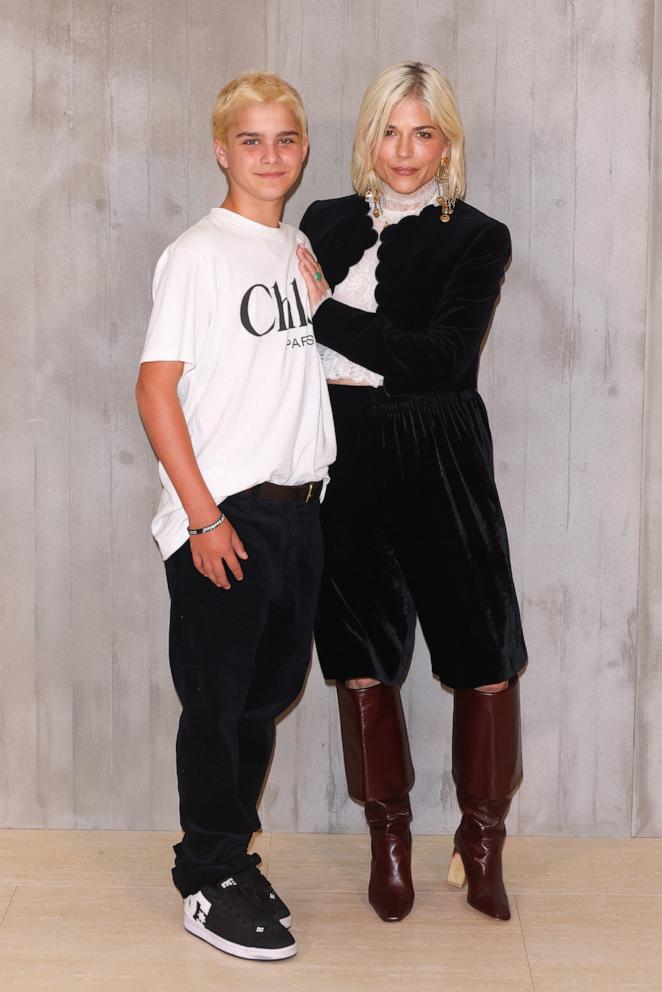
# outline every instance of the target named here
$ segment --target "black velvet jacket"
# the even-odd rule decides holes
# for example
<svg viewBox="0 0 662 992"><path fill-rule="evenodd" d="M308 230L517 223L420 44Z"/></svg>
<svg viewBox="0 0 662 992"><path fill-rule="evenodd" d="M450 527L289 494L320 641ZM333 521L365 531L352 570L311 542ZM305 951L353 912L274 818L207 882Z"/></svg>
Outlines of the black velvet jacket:
<svg viewBox="0 0 662 992"><path fill-rule="evenodd" d="M442 392L476 387L480 346L488 328L512 248L507 227L459 200L449 223L440 223L440 209L433 205L383 230L378 255L376 300L379 308L375 314L329 299L319 307L313 319L316 340L362 366L384 376L384 388L391 394L407 392ZM299 226L307 234L331 288L343 280L350 268L379 237L372 226L368 202L356 195L311 203Z"/></svg>

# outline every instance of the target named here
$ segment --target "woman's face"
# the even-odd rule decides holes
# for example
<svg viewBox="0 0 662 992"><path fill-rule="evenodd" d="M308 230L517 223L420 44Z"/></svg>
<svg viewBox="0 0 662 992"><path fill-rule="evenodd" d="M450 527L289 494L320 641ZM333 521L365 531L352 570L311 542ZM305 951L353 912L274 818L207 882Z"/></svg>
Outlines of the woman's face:
<svg viewBox="0 0 662 992"><path fill-rule="evenodd" d="M418 97L410 96L394 107L385 131L383 140L374 164L374 170L380 179L398 193L412 193L434 178L441 160L450 150L450 143L445 135L434 122L426 106Z"/></svg>

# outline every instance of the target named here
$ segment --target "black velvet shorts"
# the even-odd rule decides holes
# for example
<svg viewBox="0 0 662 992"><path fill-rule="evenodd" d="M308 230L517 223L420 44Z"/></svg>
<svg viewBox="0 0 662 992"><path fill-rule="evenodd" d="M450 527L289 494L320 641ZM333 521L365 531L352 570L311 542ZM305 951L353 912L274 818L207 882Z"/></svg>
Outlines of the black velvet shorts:
<svg viewBox="0 0 662 992"><path fill-rule="evenodd" d="M470 390L455 393L388 396L381 387L329 386L338 442L338 458L334 464L321 515L325 546L325 565L316 625L316 644L324 676L329 680L371 676L391 685L402 683L411 659L417 614L430 652L433 672L450 688L468 688L509 679L526 664L526 651L511 571L506 530L494 479L491 437L485 407L477 392Z"/></svg>

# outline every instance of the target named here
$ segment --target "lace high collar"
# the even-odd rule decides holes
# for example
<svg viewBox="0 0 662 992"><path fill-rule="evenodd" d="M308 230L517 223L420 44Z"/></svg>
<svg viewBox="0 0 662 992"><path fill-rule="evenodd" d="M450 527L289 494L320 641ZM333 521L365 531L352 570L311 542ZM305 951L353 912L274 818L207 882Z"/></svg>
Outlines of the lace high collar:
<svg viewBox="0 0 662 992"><path fill-rule="evenodd" d="M418 189L410 193L400 193L394 190L382 181L382 190L380 198L382 209L389 214L393 213L412 214L420 212L423 208L433 202L437 195L437 185L434 179Z"/></svg>

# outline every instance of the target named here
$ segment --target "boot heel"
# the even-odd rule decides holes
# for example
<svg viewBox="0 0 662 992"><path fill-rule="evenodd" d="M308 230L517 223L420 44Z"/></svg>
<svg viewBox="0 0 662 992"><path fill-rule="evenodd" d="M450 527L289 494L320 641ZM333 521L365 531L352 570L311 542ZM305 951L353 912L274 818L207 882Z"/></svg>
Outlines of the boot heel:
<svg viewBox="0 0 662 992"><path fill-rule="evenodd" d="M464 865L460 854L455 848L450 862L447 880L448 884L461 889L464 885L466 881L466 875Z"/></svg>

